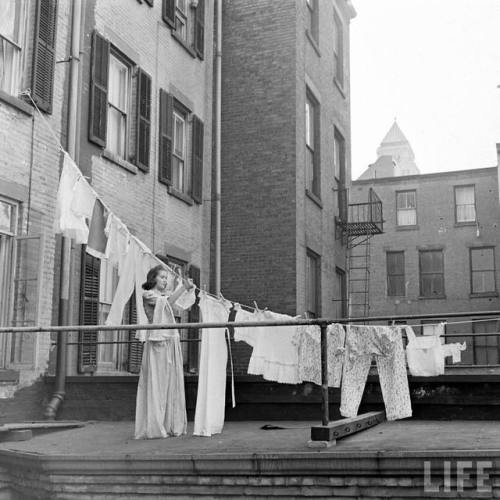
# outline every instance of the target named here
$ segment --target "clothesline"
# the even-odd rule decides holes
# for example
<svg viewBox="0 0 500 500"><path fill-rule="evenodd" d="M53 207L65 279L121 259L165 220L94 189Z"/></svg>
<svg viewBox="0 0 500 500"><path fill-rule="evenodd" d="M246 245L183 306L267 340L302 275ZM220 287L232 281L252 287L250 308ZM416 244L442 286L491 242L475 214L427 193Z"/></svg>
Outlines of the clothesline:
<svg viewBox="0 0 500 500"><path fill-rule="evenodd" d="M20 95L26 95L30 100L56 143L60 151L71 157L68 152L64 149L62 145L50 124L45 118L31 95L31 91L28 89L20 93ZM88 184L91 191L109 213L113 213L113 216L128 230L127 226L120 219L101 198L93 188L87 181L80 171L81 176ZM182 280L184 276L177 272L160 259L150 250L150 255L161 265L167 268L173 275ZM211 293L201 289L200 287L194 284L195 288L199 291L203 291L212 297L218 300L223 299L222 295L219 297ZM256 311L256 308L249 305L238 303L243 307L252 311ZM137 241L139 241L137 237L131 234L130 236Z"/></svg>

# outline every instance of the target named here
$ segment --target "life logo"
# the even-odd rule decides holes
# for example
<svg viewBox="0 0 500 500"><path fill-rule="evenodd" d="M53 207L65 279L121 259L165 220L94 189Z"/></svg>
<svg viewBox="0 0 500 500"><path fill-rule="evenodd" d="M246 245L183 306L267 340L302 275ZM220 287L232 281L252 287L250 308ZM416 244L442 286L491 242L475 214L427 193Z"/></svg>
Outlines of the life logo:
<svg viewBox="0 0 500 500"><path fill-rule="evenodd" d="M492 492L492 483L490 477L495 463L491 460L427 460L424 463L424 493L461 493L465 491L474 491L487 494Z"/></svg>

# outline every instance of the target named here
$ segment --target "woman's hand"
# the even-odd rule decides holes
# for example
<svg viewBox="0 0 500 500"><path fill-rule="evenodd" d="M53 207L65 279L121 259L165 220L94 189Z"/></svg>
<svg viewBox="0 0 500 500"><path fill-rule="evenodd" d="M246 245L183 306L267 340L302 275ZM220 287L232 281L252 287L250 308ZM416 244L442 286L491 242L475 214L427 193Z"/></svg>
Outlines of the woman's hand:
<svg viewBox="0 0 500 500"><path fill-rule="evenodd" d="M188 278L189 279L183 279L183 284L184 288L188 291L192 289L195 286L192 279Z"/></svg>

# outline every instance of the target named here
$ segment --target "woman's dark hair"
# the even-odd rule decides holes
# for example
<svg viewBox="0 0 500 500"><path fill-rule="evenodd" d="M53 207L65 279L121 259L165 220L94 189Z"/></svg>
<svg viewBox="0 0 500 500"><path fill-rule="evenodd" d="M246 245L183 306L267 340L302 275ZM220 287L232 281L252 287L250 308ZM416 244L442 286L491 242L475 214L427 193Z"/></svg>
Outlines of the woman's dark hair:
<svg viewBox="0 0 500 500"><path fill-rule="evenodd" d="M165 270L165 267L161 265L157 265L149 270L147 274L146 282L142 284L142 288L145 290L150 290L154 288L156 284L156 278L160 271Z"/></svg>

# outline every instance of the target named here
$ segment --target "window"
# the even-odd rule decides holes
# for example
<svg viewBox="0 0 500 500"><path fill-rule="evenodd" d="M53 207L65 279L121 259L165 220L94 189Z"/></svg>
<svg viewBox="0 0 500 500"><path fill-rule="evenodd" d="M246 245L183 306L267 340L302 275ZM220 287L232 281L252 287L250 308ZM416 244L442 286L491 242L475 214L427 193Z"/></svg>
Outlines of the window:
<svg viewBox="0 0 500 500"><path fill-rule="evenodd" d="M89 128L89 140L108 151L119 160L130 161L134 162L136 166L145 172L149 170L151 115L151 77L145 72L136 66L109 44L111 43L94 31L92 47ZM132 95L135 99L135 109L132 113ZM132 79L132 68L137 68Z"/></svg>
<svg viewBox="0 0 500 500"><path fill-rule="evenodd" d="M319 165L320 163L319 158L319 106L308 91L306 98L305 111L305 131L306 157L305 161L306 165L306 189L320 198Z"/></svg>
<svg viewBox="0 0 500 500"><path fill-rule="evenodd" d="M419 252L420 274L420 296L427 298L435 298L444 296L444 259L442 250L423 250Z"/></svg>
<svg viewBox="0 0 500 500"><path fill-rule="evenodd" d="M337 267L336 270L337 288L338 298L334 300L337 302L337 306L336 311L337 317L346 318L348 317L348 308L347 285L346 275L345 271Z"/></svg>
<svg viewBox="0 0 500 500"><path fill-rule="evenodd" d="M337 186L337 205L339 218L343 221L347 221L347 200L346 177L345 143L345 140L336 127L334 127L334 173Z"/></svg>
<svg viewBox="0 0 500 500"><path fill-rule="evenodd" d="M106 148L120 158L126 159L127 143L127 117L129 97L129 91L130 69L114 55L110 53L109 67L108 90L108 104L107 141Z"/></svg>
<svg viewBox="0 0 500 500"><path fill-rule="evenodd" d="M0 89L12 95L17 95L20 91L22 71L22 62L26 17L26 10L27 2L16 0L2 0L0 3Z"/></svg>
<svg viewBox="0 0 500 500"><path fill-rule="evenodd" d="M317 318L320 314L320 280L321 264L320 257L312 251L307 250L306 269L306 312L309 318Z"/></svg>
<svg viewBox="0 0 500 500"><path fill-rule="evenodd" d="M496 277L494 247L485 247L483 248L470 248L471 284L471 293L491 293L496 292Z"/></svg>
<svg viewBox="0 0 500 500"><path fill-rule="evenodd" d="M406 296L405 275L405 259L403 251L391 251L386 253L387 281L387 296Z"/></svg>
<svg viewBox="0 0 500 500"><path fill-rule="evenodd" d="M476 222L475 192L475 185L470 185L468 186L455 186L455 215L457 223Z"/></svg>
<svg viewBox="0 0 500 500"><path fill-rule="evenodd" d="M176 11L175 30L178 35L182 40L187 41L188 26L187 5L186 5L188 0L176 0Z"/></svg>
<svg viewBox="0 0 500 500"><path fill-rule="evenodd" d="M342 22L340 18L336 12L334 14L334 79L338 82L342 88L344 84L344 31Z"/></svg>
<svg viewBox="0 0 500 500"><path fill-rule="evenodd" d="M160 108L159 119L160 123L159 158L159 181L171 187L171 193L186 195L180 198L188 202L190 198L198 204L202 204L204 127L203 122L186 107L169 94L160 89ZM191 150L190 161L188 161L188 137L191 137Z"/></svg>
<svg viewBox="0 0 500 500"><path fill-rule="evenodd" d="M494 320L490 321L485 321L473 322L473 334L472 338L473 342L473 348L474 358L473 363L476 365L500 365L500 349L499 336L485 336L480 333L493 333L498 332L498 322Z"/></svg>
<svg viewBox="0 0 500 500"><path fill-rule="evenodd" d="M318 0L306 0L307 12L307 31L317 45L319 42L319 25Z"/></svg>
<svg viewBox="0 0 500 500"><path fill-rule="evenodd" d="M397 226L413 226L417 224L416 197L416 190L410 191L401 191L396 193L397 222Z"/></svg>
<svg viewBox="0 0 500 500"><path fill-rule="evenodd" d="M185 192L187 185L187 172L185 167L186 163L186 116L177 110L174 110L174 128L173 153L172 186L180 192Z"/></svg>

